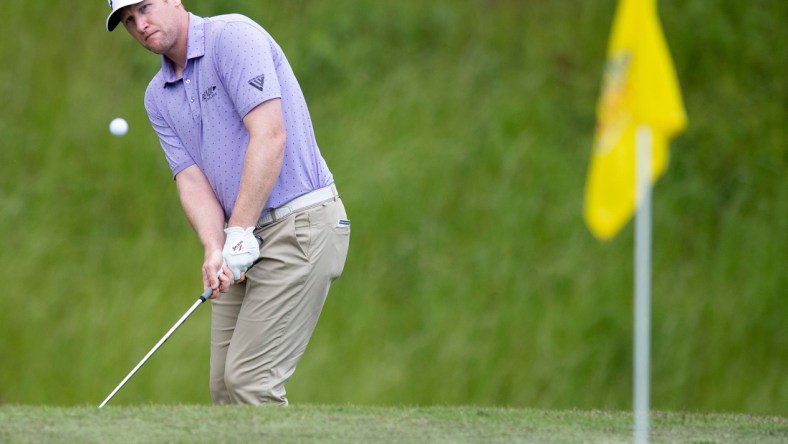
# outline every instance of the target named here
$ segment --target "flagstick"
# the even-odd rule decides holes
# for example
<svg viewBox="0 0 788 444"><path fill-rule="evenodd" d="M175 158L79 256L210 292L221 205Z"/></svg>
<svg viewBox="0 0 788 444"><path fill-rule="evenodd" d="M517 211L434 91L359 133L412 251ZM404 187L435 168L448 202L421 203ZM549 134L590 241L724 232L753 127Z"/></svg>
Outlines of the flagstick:
<svg viewBox="0 0 788 444"><path fill-rule="evenodd" d="M639 444L648 443L649 437L650 352L650 324L651 240L651 166L652 144L651 130L646 124L637 128L636 181L636 193L640 196L639 205L636 213L635 278L635 293L634 316L635 327L634 344L634 443Z"/></svg>

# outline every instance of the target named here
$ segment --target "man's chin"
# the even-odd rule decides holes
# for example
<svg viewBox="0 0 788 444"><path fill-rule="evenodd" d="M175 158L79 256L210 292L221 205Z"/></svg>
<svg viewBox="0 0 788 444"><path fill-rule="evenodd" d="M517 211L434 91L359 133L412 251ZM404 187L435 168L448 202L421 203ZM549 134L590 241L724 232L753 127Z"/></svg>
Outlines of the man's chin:
<svg viewBox="0 0 788 444"><path fill-rule="evenodd" d="M147 49L152 52L158 54L163 54L165 51L163 43L158 37L158 33L153 34L155 35L149 37L147 40L141 41L142 45Z"/></svg>
<svg viewBox="0 0 788 444"><path fill-rule="evenodd" d="M163 54L165 51L158 45L150 44L147 43L142 45L151 52L152 52L159 55Z"/></svg>

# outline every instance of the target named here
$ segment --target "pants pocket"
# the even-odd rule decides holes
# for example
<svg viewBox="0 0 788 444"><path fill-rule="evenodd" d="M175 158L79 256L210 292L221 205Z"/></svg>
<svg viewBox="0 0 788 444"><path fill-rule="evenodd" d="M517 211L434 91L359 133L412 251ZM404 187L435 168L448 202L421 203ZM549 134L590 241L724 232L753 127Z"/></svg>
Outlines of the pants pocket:
<svg viewBox="0 0 788 444"><path fill-rule="evenodd" d="M351 223L345 212L343 204L340 201L335 204L337 207L333 215L331 235L332 252L334 256L332 263L330 280L332 281L338 278L343 272L349 248L349 243L351 228Z"/></svg>
<svg viewBox="0 0 788 444"><path fill-rule="evenodd" d="M293 223L294 225L294 235L295 240L302 252L307 258L310 257L311 237L311 229L309 212L302 212L295 215Z"/></svg>

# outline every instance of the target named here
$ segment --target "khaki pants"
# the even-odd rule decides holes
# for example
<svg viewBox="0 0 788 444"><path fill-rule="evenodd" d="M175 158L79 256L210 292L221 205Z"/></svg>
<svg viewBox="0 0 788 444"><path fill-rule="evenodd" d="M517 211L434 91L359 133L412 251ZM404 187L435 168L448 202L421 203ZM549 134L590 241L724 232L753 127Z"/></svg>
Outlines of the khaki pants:
<svg viewBox="0 0 788 444"><path fill-rule="evenodd" d="M258 404L271 403L286 405L285 384L293 374L314 330L332 282L342 274L349 244L350 225L337 223L347 218L342 201L337 199L293 214L256 230L255 234L264 238L260 260L247 271L245 281L232 286L212 302L210 380L212 401L217 404L232 403Z"/></svg>

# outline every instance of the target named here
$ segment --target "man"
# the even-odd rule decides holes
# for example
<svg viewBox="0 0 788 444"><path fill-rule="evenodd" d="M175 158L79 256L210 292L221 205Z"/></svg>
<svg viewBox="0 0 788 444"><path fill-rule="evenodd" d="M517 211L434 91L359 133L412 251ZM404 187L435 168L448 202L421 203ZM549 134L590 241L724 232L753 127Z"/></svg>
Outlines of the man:
<svg viewBox="0 0 788 444"><path fill-rule="evenodd" d="M214 403L287 404L285 385L303 354L317 321L331 284L343 271L349 242L350 225L329 170L318 149L304 97L281 48L264 29L250 19L237 14L202 18L187 12L180 0L111 0L107 28L111 32L120 22L143 47L162 56L162 65L145 92L145 107L174 177L183 209L204 247L203 288L212 288L210 387Z"/></svg>

